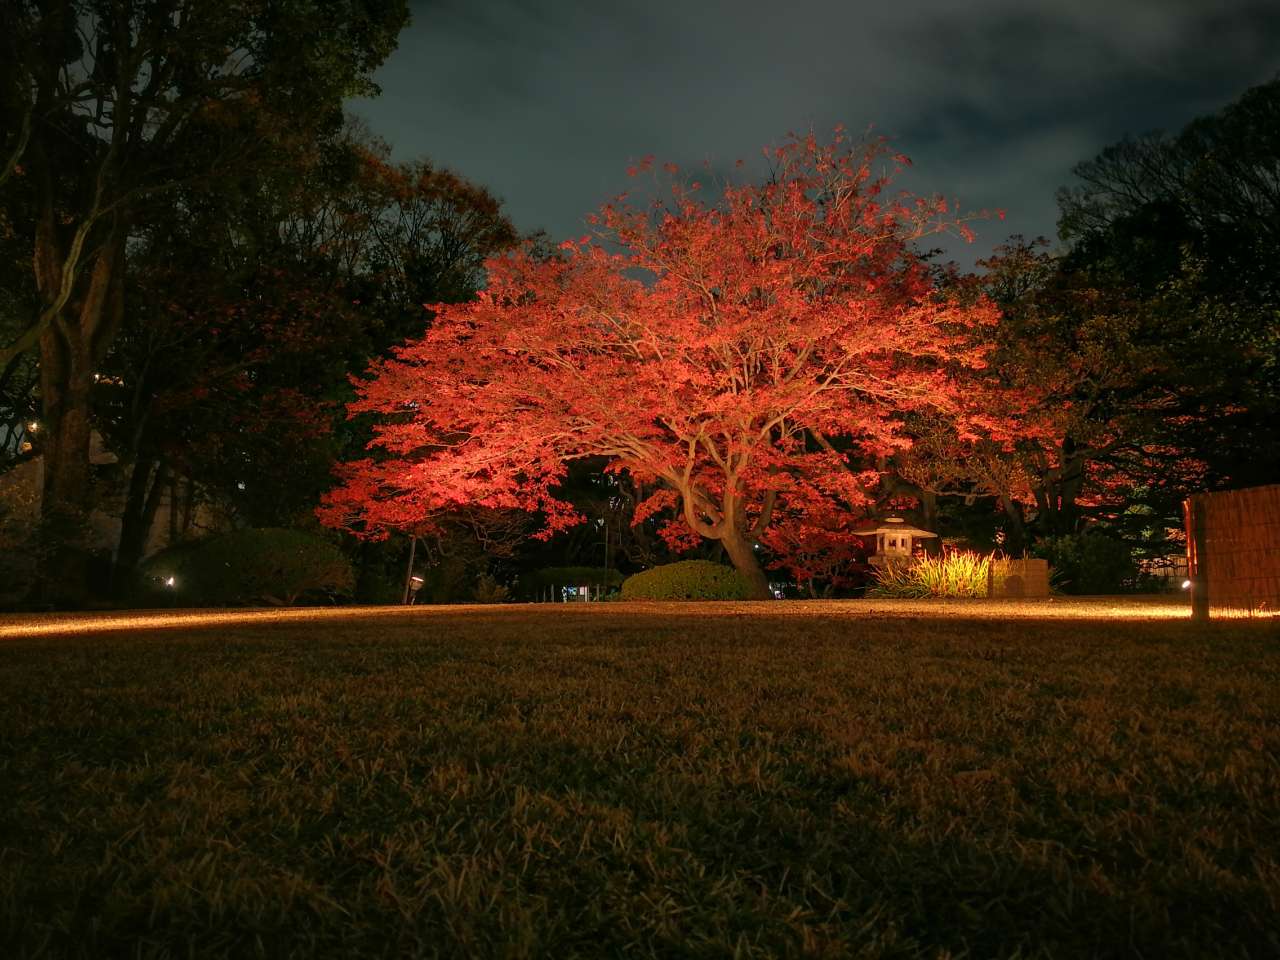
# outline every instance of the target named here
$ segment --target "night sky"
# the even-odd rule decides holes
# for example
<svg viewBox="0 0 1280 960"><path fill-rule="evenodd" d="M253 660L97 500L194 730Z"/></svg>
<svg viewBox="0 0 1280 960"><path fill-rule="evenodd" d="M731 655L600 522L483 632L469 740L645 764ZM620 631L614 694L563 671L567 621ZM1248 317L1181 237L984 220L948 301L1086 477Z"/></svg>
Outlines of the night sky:
<svg viewBox="0 0 1280 960"><path fill-rule="evenodd" d="M426 155L496 192L521 231L542 228L557 240L582 234L584 217L632 183L624 171L632 158L653 154L662 162L729 169L739 157L761 171L761 149L789 131L829 133L839 122L859 132L872 124L916 165L900 185L919 193L942 192L968 209L1006 209L1005 221L978 222L974 246L953 251L962 262L984 255L1011 233L1055 236L1054 189L1071 181L1070 167L1128 133L1177 128L1197 116L1216 111L1280 70L1280 3L1251 0L688 0L411 0L415 20L378 76L383 95L353 105L404 159Z"/></svg>

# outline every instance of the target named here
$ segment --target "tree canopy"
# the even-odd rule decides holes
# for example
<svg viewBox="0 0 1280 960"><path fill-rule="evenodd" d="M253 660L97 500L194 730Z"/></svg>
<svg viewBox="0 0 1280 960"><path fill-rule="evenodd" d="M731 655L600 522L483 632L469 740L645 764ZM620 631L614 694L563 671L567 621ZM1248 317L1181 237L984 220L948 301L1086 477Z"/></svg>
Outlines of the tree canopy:
<svg viewBox="0 0 1280 960"><path fill-rule="evenodd" d="M911 247L912 239L959 224L944 200L893 196L877 165L894 158L881 142L851 145L844 136L825 146L811 137L791 137L769 153L773 174L764 181L713 186L682 179L672 166L649 202L638 206L621 196L593 218L599 235L564 244L550 257L525 249L490 261L488 284L474 303L440 307L431 330L373 368L350 412L380 414L375 441L390 457L349 463L321 513L327 523L373 536L418 525L450 507L473 503L541 512L550 532L575 524L580 516L556 494L569 462L591 456L609 457L607 470L662 484L636 511L637 521L666 504L678 503L684 524L668 535L718 539L759 598L768 595L767 582L753 551L771 527L865 502L860 460L910 445L903 418L913 411L936 410L955 418L964 437L1001 435L1001 426L976 394L988 351L983 334L999 314L983 297L949 296ZM836 451L828 438L848 440L858 457Z"/></svg>

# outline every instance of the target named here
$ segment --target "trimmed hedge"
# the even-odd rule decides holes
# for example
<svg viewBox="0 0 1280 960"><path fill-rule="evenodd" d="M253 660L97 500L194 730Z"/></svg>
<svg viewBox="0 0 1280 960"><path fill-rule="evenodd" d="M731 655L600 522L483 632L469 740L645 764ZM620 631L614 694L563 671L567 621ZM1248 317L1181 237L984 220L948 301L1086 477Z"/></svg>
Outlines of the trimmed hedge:
<svg viewBox="0 0 1280 960"><path fill-rule="evenodd" d="M747 582L734 568L703 560L689 560L661 566L633 575L623 583L621 592L622 600L747 600L750 592Z"/></svg>
<svg viewBox="0 0 1280 960"><path fill-rule="evenodd" d="M266 604L291 607L301 599L351 595L356 581L351 565L333 543L295 530L266 528L241 530L207 539L180 543L158 553L144 563L138 572L152 599L164 596L183 606L214 606Z"/></svg>

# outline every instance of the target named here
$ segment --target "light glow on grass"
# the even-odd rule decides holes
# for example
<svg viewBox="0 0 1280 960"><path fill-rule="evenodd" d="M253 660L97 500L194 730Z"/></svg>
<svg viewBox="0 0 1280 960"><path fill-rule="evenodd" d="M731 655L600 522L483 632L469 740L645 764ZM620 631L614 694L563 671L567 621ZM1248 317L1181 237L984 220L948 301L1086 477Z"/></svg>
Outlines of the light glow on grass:
<svg viewBox="0 0 1280 960"><path fill-rule="evenodd" d="M667 614L715 617L804 617L868 619L1053 620L1165 620L1190 618L1190 606L1185 594L1166 597L1063 597L1017 600L819 600L756 602L672 602L640 601L599 604L535 604L384 606L141 611L64 614L31 614L0 616L0 639L167 629L204 629L229 626L340 622L464 615L522 618L632 616L644 618ZM1273 616L1272 612L1214 611L1214 616L1231 618Z"/></svg>

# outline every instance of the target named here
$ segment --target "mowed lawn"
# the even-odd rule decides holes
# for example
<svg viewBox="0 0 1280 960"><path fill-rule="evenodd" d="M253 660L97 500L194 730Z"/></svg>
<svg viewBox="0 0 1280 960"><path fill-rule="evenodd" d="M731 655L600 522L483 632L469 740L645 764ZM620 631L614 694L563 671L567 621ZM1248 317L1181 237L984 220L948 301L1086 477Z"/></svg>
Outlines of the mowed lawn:
<svg viewBox="0 0 1280 960"><path fill-rule="evenodd" d="M896 618L853 603L714 606L609 604L427 609L316 620L281 618L115 630L72 623L70 633L0 638L0 957L671 957L1280 958L1280 630L1263 621L949 619L943 606Z"/></svg>

